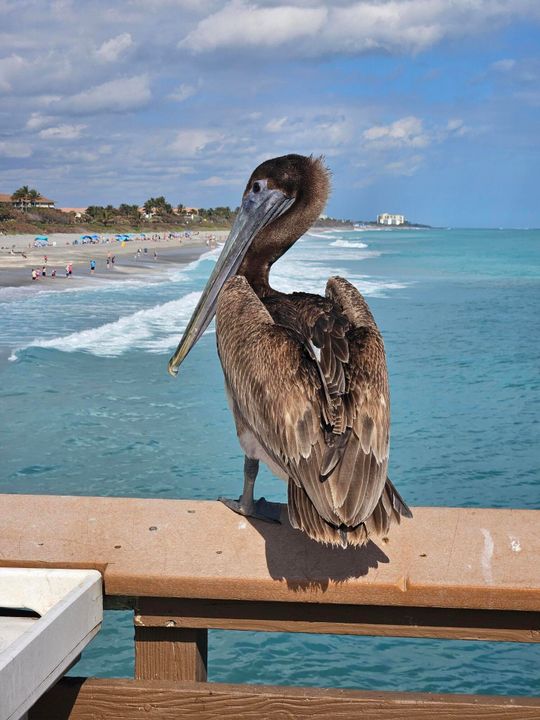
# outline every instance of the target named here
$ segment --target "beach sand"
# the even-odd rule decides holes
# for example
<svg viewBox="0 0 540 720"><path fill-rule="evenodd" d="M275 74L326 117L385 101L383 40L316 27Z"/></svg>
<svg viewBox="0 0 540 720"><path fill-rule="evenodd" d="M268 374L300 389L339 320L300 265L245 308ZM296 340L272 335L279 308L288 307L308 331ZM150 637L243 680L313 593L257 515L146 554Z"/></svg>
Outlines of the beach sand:
<svg viewBox="0 0 540 720"><path fill-rule="evenodd" d="M140 275L160 274L166 264L186 264L196 259L203 253L210 249L206 241L214 237L217 243L223 243L229 232L224 230L193 234L189 237L179 237L168 239L168 233L155 233L160 239L133 239L123 244L115 239L97 244L80 244L81 234L50 234L48 247L33 248L34 235L8 235L0 237L0 287L16 287L29 285L44 290L63 289L77 285L85 285L104 280L121 280ZM45 264L46 276L32 281L32 268L40 273ZM66 278L66 266L70 261L73 265L73 273L70 278ZM107 266L107 255L115 257L114 265ZM90 272L90 260L96 261L95 273ZM52 269L56 269L56 278L51 277ZM115 238L112 234L104 237ZM75 239L80 243L74 245Z"/></svg>

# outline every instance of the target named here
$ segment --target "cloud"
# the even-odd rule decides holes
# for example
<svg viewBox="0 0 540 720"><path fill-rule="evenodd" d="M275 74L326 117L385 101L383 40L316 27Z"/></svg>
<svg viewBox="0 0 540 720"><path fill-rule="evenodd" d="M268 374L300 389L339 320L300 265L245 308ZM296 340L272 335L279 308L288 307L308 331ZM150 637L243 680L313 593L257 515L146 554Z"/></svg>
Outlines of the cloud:
<svg viewBox="0 0 540 720"><path fill-rule="evenodd" d="M28 62L20 56L16 54L12 54L11 56L0 58L0 91L4 92L8 92L12 90L14 82L18 74L28 66Z"/></svg>
<svg viewBox="0 0 540 720"><path fill-rule="evenodd" d="M174 140L169 147L172 152L183 157L191 157L196 155L206 148L211 144L222 140L224 136L220 133L214 130L192 129L185 129L178 132Z"/></svg>
<svg viewBox="0 0 540 720"><path fill-rule="evenodd" d="M13 142L5 141L0 141L0 156L12 158L25 158L32 155L32 149L30 145L26 143L17 141Z"/></svg>
<svg viewBox="0 0 540 720"><path fill-rule="evenodd" d="M356 54L377 51L418 53L444 39L485 32L487 27L493 28L524 18L540 19L540 6L532 0L452 0L373 0L369 1L343 0L339 3L319 2L308 6L304 0L281 2L248 2L244 0L230 0L212 14L205 17L179 42L179 46L200 54L230 47L238 52L243 49L286 46L290 54L300 56Z"/></svg>
<svg viewBox="0 0 540 720"><path fill-rule="evenodd" d="M364 141L369 145L382 150L403 147L424 147L430 144L431 140L429 135L424 129L422 120L414 116L408 116L395 121L388 125L381 125L373 126L363 132Z"/></svg>
<svg viewBox="0 0 540 720"><path fill-rule="evenodd" d="M416 173L421 166L424 158L420 155L414 155L398 161L387 163L383 166L383 170L386 174L401 176L411 176Z"/></svg>
<svg viewBox="0 0 540 720"><path fill-rule="evenodd" d="M232 180L232 179L214 175L199 181L197 184L203 187L238 186L242 181L238 180Z"/></svg>
<svg viewBox="0 0 540 720"><path fill-rule="evenodd" d="M271 120L266 124L264 129L268 132L273 133L278 133L282 131L288 119L286 115L280 118L276 118Z"/></svg>
<svg viewBox="0 0 540 720"><path fill-rule="evenodd" d="M87 113L92 114L106 112L123 112L137 109L147 104L151 98L148 74L143 74L129 78L120 78L103 83L59 101L58 105L61 110L76 113Z"/></svg>
<svg viewBox="0 0 540 720"><path fill-rule="evenodd" d="M26 129L31 130L37 130L52 122L55 119L51 116L44 115L39 112L32 112L29 118L26 123Z"/></svg>
<svg viewBox="0 0 540 720"><path fill-rule="evenodd" d="M516 64L516 60L508 58L509 59L502 59L491 64L491 69L500 72L507 72L513 69Z"/></svg>
<svg viewBox="0 0 540 720"><path fill-rule="evenodd" d="M181 102L187 99L192 96L197 92L197 88L195 86L183 83L167 96L169 99Z"/></svg>
<svg viewBox="0 0 540 720"><path fill-rule="evenodd" d="M261 7L238 0L226 3L222 9L200 21L195 29L179 42L179 46L198 52L206 52L218 48L274 46L313 36L321 30L327 18L327 10L323 7L295 7L291 5L282 5L278 7Z"/></svg>
<svg viewBox="0 0 540 720"><path fill-rule="evenodd" d="M123 54L134 44L130 33L125 32L104 42L96 51L96 55L99 60L103 62L116 62L122 54Z"/></svg>
<svg viewBox="0 0 540 720"><path fill-rule="evenodd" d="M51 127L44 129L39 132L39 136L44 139L74 140L80 137L81 133L87 126L83 124L73 125L63 124L55 127Z"/></svg>

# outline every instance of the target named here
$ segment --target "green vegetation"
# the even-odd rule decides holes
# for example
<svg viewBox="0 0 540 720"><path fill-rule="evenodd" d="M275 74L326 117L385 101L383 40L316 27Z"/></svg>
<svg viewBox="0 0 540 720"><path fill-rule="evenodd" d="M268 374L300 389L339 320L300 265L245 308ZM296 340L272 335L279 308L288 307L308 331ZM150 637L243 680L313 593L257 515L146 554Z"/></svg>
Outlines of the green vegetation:
<svg viewBox="0 0 540 720"><path fill-rule="evenodd" d="M26 185L19 188L11 195L11 199L19 202L16 208L10 203L0 204L0 231L6 233L100 232L127 231L145 232L163 230L183 230L188 229L209 230L230 228L238 211L227 206L221 206L206 208L188 208L182 204L178 204L174 207L164 196L150 197L140 207L136 204L122 203L117 207L110 204L105 206L95 205L88 206L83 215L78 217L75 212L64 212L55 208L44 208L35 206L36 201L43 196L36 190ZM343 221L330 218L319 219L316 225L320 227L329 227L339 225L352 228L350 221Z"/></svg>

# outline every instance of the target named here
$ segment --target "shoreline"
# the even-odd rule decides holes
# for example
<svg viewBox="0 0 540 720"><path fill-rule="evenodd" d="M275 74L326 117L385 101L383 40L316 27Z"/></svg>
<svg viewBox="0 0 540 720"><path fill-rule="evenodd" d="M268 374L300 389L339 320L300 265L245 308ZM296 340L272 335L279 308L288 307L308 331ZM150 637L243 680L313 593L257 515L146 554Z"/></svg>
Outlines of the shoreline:
<svg viewBox="0 0 540 720"><path fill-rule="evenodd" d="M41 291L63 290L74 287L90 287L103 281L120 281L140 277L158 276L163 273L167 266L188 264L226 239L229 231L215 231L186 237L167 238L167 233L156 234L156 239L134 239L124 243L114 241L83 245L73 243L80 235L57 234L49 236L51 244L41 248L27 247L33 240L33 235L5 236L1 238L0 259L0 289L27 287ZM44 265L47 276L32 280L32 269L41 272ZM73 263L73 275L66 277L66 264ZM94 274L90 269L90 260L96 261ZM107 267L107 256L111 259L114 255L115 262ZM56 278L51 277L52 269L56 269Z"/></svg>

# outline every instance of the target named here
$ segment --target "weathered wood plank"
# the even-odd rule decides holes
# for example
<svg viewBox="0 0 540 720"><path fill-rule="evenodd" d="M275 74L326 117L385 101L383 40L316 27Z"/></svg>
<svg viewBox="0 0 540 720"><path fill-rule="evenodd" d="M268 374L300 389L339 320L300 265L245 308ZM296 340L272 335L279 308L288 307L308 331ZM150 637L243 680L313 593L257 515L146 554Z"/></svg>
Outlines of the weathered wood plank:
<svg viewBox="0 0 540 720"><path fill-rule="evenodd" d="M188 629L182 629L171 627L156 628L149 628L135 627L135 678L141 680L199 681L206 681L207 677L208 630Z"/></svg>
<svg viewBox="0 0 540 720"><path fill-rule="evenodd" d="M166 598L138 598L135 602L134 622L137 627L173 627L285 632L296 632L403 637L420 637L523 642L540 642L540 613L511 611L447 609L436 608L335 605L304 603L280 603L237 601L221 601Z"/></svg>
<svg viewBox="0 0 540 720"><path fill-rule="evenodd" d="M83 681L79 679L65 679L43 697L30 713L29 720L158 720L238 720L329 720L355 720L360 717L364 720L537 720L540 716L540 698L390 693L337 690L224 685L209 683L183 683L95 679Z"/></svg>
<svg viewBox="0 0 540 720"><path fill-rule="evenodd" d="M290 527L284 510L280 526L242 518L217 502L121 498L2 495L0 501L3 521L0 531L0 564L6 566L43 566L97 568L103 571L106 595L177 597L338 604L419 606L540 611L540 511L463 508L414 508L414 519L392 529L388 537L359 549L331 549L317 544Z"/></svg>

